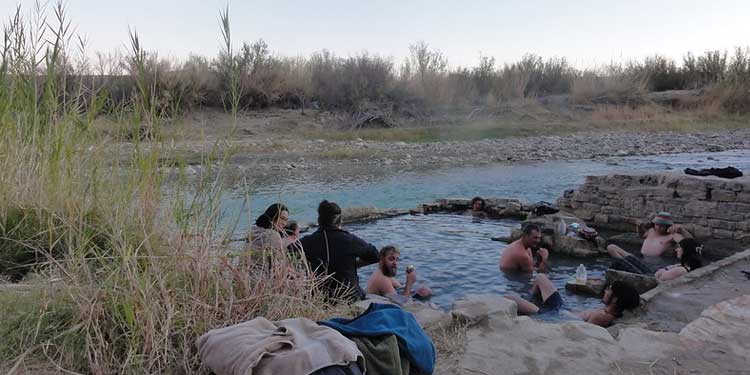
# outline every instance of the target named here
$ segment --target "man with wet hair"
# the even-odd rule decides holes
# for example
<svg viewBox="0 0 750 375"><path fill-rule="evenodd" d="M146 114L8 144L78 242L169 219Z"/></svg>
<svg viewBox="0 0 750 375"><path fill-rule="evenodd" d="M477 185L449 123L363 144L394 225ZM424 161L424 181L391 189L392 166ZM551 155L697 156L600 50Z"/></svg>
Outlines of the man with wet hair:
<svg viewBox="0 0 750 375"><path fill-rule="evenodd" d="M398 249L394 246L389 245L382 248L379 253L379 261L378 268L374 271L367 284L367 293L390 297L397 295L397 290L403 287L395 278L397 272L400 253ZM406 273L406 280L402 295L406 297L411 297L414 284L417 279L417 275L416 270L407 268ZM419 298L427 298L432 294L428 287L422 287L416 291L415 296Z"/></svg>
<svg viewBox="0 0 750 375"><path fill-rule="evenodd" d="M639 225L639 232L644 241L641 247L641 251L642 259L631 254L616 245L612 244L607 247L608 254L617 260L611 266L615 269L633 273L644 274L653 274L656 268L665 265L665 260L661 258L662 254L669 249L675 247L683 238L692 238L692 236L683 226L674 224L671 213L666 212L658 212L652 220L650 225Z"/></svg>
<svg viewBox="0 0 750 375"><path fill-rule="evenodd" d="M357 268L378 262L378 251L375 246L348 232L342 228L342 210L336 203L325 200L318 205L318 230L300 240L303 249L311 268L319 275L328 276L323 286L329 297L340 298L347 300L359 300L364 298L364 291L360 288Z"/></svg>
<svg viewBox="0 0 750 375"><path fill-rule="evenodd" d="M523 229L521 238L508 245L504 251L500 259L500 269L504 271L520 271L526 273L530 273L534 271L542 272L546 272L549 254L548 250L544 248L540 248L537 253L538 259L535 265L532 249L536 248L541 241L541 231L540 227L534 224L528 224Z"/></svg>
<svg viewBox="0 0 750 375"><path fill-rule="evenodd" d="M484 211L486 207L486 203L484 199L478 196L476 196L471 200L470 205L470 209L465 213L476 217L487 217L487 213Z"/></svg>

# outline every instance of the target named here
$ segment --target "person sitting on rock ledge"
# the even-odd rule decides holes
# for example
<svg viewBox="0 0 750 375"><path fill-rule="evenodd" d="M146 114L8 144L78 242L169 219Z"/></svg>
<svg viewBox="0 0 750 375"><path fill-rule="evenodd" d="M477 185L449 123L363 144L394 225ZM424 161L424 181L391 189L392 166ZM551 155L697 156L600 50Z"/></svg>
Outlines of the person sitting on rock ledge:
<svg viewBox="0 0 750 375"><path fill-rule="evenodd" d="M287 248L291 244L297 241L296 234L287 234L284 229L288 222L289 214L287 207L280 203L274 203L269 206L264 213L257 218L255 224L251 230L250 236L251 248L255 250L268 250L268 249L281 251Z"/></svg>
<svg viewBox="0 0 750 375"><path fill-rule="evenodd" d="M352 234L342 229L342 210L336 203L325 200L318 205L318 221L319 227L316 232L302 238L300 242L310 266L318 275L327 276L323 288L327 293L329 297L351 300L362 300L365 296L364 290L360 289L357 268L378 262L378 251L375 246Z"/></svg>
<svg viewBox="0 0 750 375"><path fill-rule="evenodd" d="M530 273L535 270L538 272L546 272L549 253L547 249L543 248L539 249L537 253L539 258L535 266L532 249L538 246L541 241L541 231L540 227L534 224L529 224L523 228L521 238L511 243L504 251L500 259L500 269L504 271L520 271L526 273Z"/></svg>
<svg viewBox="0 0 750 375"><path fill-rule="evenodd" d="M606 288L602 301L605 305L603 308L590 310L577 313L576 315L585 321L605 328L611 325L614 320L622 316L624 311L637 308L640 304L640 295L634 287L623 281L615 281Z"/></svg>
<svg viewBox="0 0 750 375"><path fill-rule="evenodd" d="M675 251L678 259L680 260L680 264L664 267L655 272L655 277L661 282L675 279L702 266L700 258L701 247L695 239L689 238L685 238L679 242L678 246Z"/></svg>
<svg viewBox="0 0 750 375"><path fill-rule="evenodd" d="M665 261L660 257L665 251L671 248L684 238L692 238L692 236L682 225L674 225L671 214L667 212L658 212L651 223L653 225L639 226L639 232L643 232L642 237L644 241L641 247L642 260L619 247L619 246L612 244L607 247L608 254L616 259L611 268L618 270L634 273L650 275L654 273L654 266L664 265Z"/></svg>
<svg viewBox="0 0 750 375"><path fill-rule="evenodd" d="M398 295L397 290L403 287L395 278L397 272L400 253L396 247L392 246L385 246L379 252L379 262L378 267L373 273L367 283L367 293L374 294L390 298L400 302L404 298L392 298ZM417 279L417 274L415 270L407 268L405 285L403 288L402 296L407 298L412 297L413 286ZM414 292L413 297L420 299L428 298L432 294L430 289L426 287L421 287Z"/></svg>

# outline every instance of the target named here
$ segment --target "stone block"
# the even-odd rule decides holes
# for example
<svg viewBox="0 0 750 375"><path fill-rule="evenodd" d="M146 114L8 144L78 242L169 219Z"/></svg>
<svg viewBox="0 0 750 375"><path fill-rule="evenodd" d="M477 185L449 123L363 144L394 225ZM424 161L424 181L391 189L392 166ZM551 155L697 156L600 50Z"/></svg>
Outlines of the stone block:
<svg viewBox="0 0 750 375"><path fill-rule="evenodd" d="M611 206L602 206L601 211L599 211L603 214L616 214L622 211L621 209Z"/></svg>
<svg viewBox="0 0 750 375"><path fill-rule="evenodd" d="M608 269L605 274L605 278L608 285L616 281L624 281L632 286L641 294L656 287L659 284L655 277L610 269Z"/></svg>
<svg viewBox="0 0 750 375"><path fill-rule="evenodd" d="M595 214L594 217L594 222L598 224L605 224L609 222L609 219L607 215L601 214Z"/></svg>
<svg viewBox="0 0 750 375"><path fill-rule="evenodd" d="M690 232L698 239L703 239L711 237L713 235L713 231L709 228L705 227L706 226L695 225L693 230Z"/></svg>
<svg viewBox="0 0 750 375"><path fill-rule="evenodd" d="M734 235L733 231L721 229L717 229L713 230L713 236L720 239L731 239L735 236Z"/></svg>
<svg viewBox="0 0 750 375"><path fill-rule="evenodd" d="M578 284L575 280L571 280L566 283L566 290L571 292L577 294L587 295L596 297L601 296L606 283L606 281L602 278L589 278L585 284Z"/></svg>
<svg viewBox="0 0 750 375"><path fill-rule="evenodd" d="M421 302L412 302L405 305L403 308L412 314L420 325L422 327L426 329L445 327L449 326L452 322L452 318L451 314Z"/></svg>
<svg viewBox="0 0 750 375"><path fill-rule="evenodd" d="M740 203L746 203L750 204L750 191L749 191L746 189L745 191L738 193L736 197L736 201Z"/></svg>
<svg viewBox="0 0 750 375"><path fill-rule="evenodd" d="M735 192L742 192L743 190L747 191L750 186L750 184L749 183L746 187L745 184L738 182L734 182L736 183L728 183L727 185L727 189L730 189Z"/></svg>
<svg viewBox="0 0 750 375"><path fill-rule="evenodd" d="M585 204L584 202L582 206L583 210L584 210L592 212L597 212L601 209L601 205L586 202Z"/></svg>
<svg viewBox="0 0 750 375"><path fill-rule="evenodd" d="M732 231L736 229L737 227L736 223L722 220L709 219L708 222L708 226L715 229L723 229Z"/></svg>
<svg viewBox="0 0 750 375"><path fill-rule="evenodd" d="M707 216L708 213L713 212L717 207L717 202L698 201L694 201L687 204L683 207L682 212L687 215L699 217L703 216Z"/></svg>
<svg viewBox="0 0 750 375"><path fill-rule="evenodd" d="M706 216L710 219L717 219L729 221L741 221L745 219L745 215L741 213L717 210L707 213Z"/></svg>
<svg viewBox="0 0 750 375"><path fill-rule="evenodd" d="M733 191L729 190L714 190L711 194L711 200L719 202L735 202L737 197L737 193Z"/></svg>
<svg viewBox="0 0 750 375"><path fill-rule="evenodd" d="M516 302L498 295L490 294L484 295L469 295L456 300L453 305L451 313L454 319L469 323L476 323L491 317L505 317L512 318L517 315L517 306Z"/></svg>

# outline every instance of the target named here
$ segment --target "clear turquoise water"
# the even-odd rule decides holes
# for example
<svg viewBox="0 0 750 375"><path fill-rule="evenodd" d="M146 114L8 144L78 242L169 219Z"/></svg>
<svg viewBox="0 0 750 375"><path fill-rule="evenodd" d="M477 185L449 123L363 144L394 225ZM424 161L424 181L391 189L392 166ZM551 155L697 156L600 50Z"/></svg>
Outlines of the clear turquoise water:
<svg viewBox="0 0 750 375"><path fill-rule="evenodd" d="M292 219L304 222L315 221L317 204L323 199L338 202L342 207L373 206L380 208L410 208L438 198L479 196L502 198L518 198L531 202L546 200L552 202L566 190L577 187L589 175L623 172L656 172L668 170L679 171L686 167L699 168L734 166L750 172L750 150L717 153L679 154L645 157L612 158L607 161L577 160L507 165L503 164L440 169L402 170L395 167L343 169L334 175L317 171L280 172L271 177L257 177L251 180L253 188L249 207L242 205L244 192L239 189L223 198L222 205L226 222L239 218L236 231L243 233L247 228L249 219L259 215L269 203L280 201L290 207ZM393 244L401 249L402 264L415 263L421 279L436 293L431 301L447 309L457 297L468 294L514 292L527 296L530 280L509 278L498 270L498 259L506 244L489 240L493 237L505 235L520 224L514 221L474 220L470 217L454 215L431 215L427 216L408 216L349 226L349 230L378 246ZM567 294L563 285L581 261L552 255L550 277L561 291L566 309L575 311L600 306L599 300ZM607 258L583 261L592 275L600 275L608 264ZM371 266L360 271L360 277L365 281L375 267ZM547 314L543 319L564 319L560 314Z"/></svg>

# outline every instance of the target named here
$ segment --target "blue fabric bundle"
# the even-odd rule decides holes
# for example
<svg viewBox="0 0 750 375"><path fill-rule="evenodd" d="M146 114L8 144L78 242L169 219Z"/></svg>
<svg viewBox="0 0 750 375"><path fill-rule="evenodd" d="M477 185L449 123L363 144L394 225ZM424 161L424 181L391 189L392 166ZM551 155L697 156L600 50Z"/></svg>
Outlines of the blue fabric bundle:
<svg viewBox="0 0 750 375"><path fill-rule="evenodd" d="M318 323L334 329L348 337L365 336L377 336L391 334L395 335L398 339L400 349L405 353L411 364L423 373L433 374L436 357L435 349L430 339L422 329L412 314L394 305L372 303L366 311L354 319L335 318Z"/></svg>

